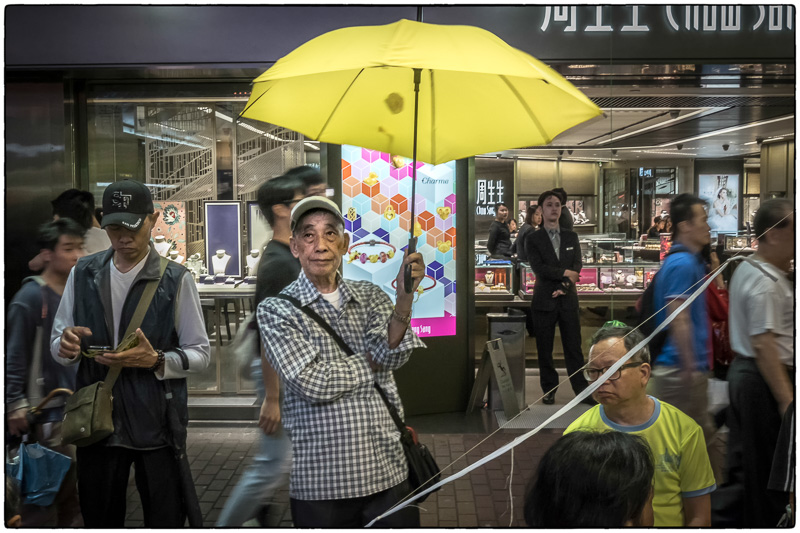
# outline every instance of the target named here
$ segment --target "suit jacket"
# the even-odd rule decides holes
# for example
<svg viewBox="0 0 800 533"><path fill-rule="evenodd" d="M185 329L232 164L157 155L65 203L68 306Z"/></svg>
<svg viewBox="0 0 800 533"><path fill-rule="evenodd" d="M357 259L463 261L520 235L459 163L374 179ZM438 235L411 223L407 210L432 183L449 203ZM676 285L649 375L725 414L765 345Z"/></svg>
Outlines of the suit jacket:
<svg viewBox="0 0 800 533"><path fill-rule="evenodd" d="M564 270L571 270L580 273L582 266L581 253L579 241L577 234L562 227L560 233L560 258L556 256L550 237L546 229L542 228L527 234L525 247L530 265L536 276L532 305L532 309L540 311L554 311L557 305L564 309L578 309L577 291L574 283L564 276ZM566 289L566 295L552 299L552 293L558 289Z"/></svg>

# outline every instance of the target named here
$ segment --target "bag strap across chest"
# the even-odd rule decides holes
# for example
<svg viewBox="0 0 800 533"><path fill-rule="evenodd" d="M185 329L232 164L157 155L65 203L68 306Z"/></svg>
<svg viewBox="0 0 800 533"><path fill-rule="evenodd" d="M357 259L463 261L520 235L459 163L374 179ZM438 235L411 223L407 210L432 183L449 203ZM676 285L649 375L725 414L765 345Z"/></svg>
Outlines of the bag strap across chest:
<svg viewBox="0 0 800 533"><path fill-rule="evenodd" d="M292 303L298 309L303 312L322 327L348 356L354 355L355 353L336 331L318 314L307 306L302 306L300 302L295 298L281 293L276 297ZM385 393L376 381L374 386L385 404L392 418L401 434L407 431L405 424L400 417L396 408L388 399Z"/></svg>
<svg viewBox="0 0 800 533"><path fill-rule="evenodd" d="M169 262L166 258L160 256L159 278L148 281L140 298L134 313L128 325L123 339L127 338L130 334L136 331L141 325L155 293L160 281L163 276ZM104 381L104 386L109 388L109 391L113 387L122 369L121 365L112 365Z"/></svg>

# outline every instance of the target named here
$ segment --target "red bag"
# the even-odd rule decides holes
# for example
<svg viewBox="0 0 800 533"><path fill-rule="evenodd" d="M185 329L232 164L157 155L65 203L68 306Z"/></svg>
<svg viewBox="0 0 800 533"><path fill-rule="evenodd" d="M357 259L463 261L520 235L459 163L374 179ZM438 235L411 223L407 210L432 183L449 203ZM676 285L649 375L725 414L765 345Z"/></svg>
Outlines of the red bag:
<svg viewBox="0 0 800 533"><path fill-rule="evenodd" d="M728 293L727 289L721 289L712 283L708 288L706 294L707 306L711 327L712 361L710 361L711 367L716 369L719 367L727 368L733 360L734 356L730 343L728 324Z"/></svg>

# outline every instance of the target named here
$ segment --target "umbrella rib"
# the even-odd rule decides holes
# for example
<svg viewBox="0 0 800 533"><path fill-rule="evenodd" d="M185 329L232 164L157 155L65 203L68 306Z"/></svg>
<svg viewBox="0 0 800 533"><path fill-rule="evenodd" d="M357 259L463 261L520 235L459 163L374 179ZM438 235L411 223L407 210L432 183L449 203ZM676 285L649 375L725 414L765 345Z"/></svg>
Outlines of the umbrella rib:
<svg viewBox="0 0 800 533"><path fill-rule="evenodd" d="M246 106L238 116L237 121L242 118L243 118L244 113L250 109L259 100L270 90L271 90L271 87L266 90L253 101L253 102Z"/></svg>
<svg viewBox="0 0 800 533"><path fill-rule="evenodd" d="M530 118L536 126L541 136L546 142L542 144L548 144L553 140L546 133L540 122L530 108L519 92L508 79L507 76L501 75L500 77L514 94L523 107Z"/></svg>
<svg viewBox="0 0 800 533"><path fill-rule="evenodd" d="M329 115L325 123L319 131L316 138L320 139L336 112L338 108L353 86L360 76L364 71L364 68L361 68L358 73L351 81L347 88L343 93L341 97L336 104L336 105Z"/></svg>

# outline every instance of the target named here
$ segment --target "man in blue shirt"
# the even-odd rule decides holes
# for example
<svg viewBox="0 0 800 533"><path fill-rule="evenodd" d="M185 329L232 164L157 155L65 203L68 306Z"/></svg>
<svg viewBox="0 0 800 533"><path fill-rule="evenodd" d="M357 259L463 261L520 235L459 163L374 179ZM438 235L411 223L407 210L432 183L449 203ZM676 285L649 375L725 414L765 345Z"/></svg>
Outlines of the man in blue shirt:
<svg viewBox="0 0 800 533"><path fill-rule="evenodd" d="M705 294L701 293L688 308L680 312L670 325L667 339L661 351L656 358L649 390L652 395L675 406L693 419L703 428L707 443L713 432L713 428L709 421L707 393L708 381L709 321L707 312ZM658 310L657 319L660 324L699 288L706 272L701 253L702 248L710 242L710 232L703 200L686 192L676 197L671 204L670 216L673 221L672 248L661 267L654 291L654 306Z"/></svg>

